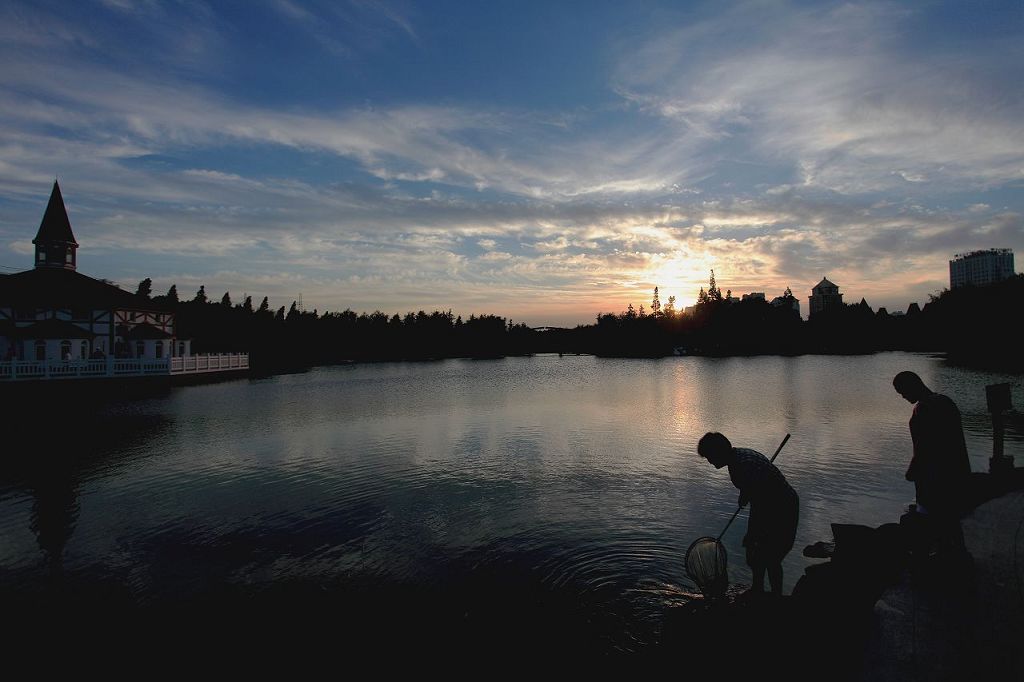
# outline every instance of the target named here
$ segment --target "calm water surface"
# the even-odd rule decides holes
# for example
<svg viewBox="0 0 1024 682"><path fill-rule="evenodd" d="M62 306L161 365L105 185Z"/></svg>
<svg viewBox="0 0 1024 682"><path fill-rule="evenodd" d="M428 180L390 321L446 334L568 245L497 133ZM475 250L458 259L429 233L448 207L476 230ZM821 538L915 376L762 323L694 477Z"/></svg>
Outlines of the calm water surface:
<svg viewBox="0 0 1024 682"><path fill-rule="evenodd" d="M892 353L846 357L613 360L582 356L331 367L300 374L180 388L101 401L77 398L44 407L55 414L7 424L24 445L6 449L0 472L0 584L5 594L42 595L57 581L73 591L100 585L123 601L143 607L228 589L252 593L285 583L386 601L388 594L429 593L470 619L510 608L532 608L536 614L585 625L586 637L609 649L635 649L658 641L662 612L694 591L681 564L686 548L698 535L717 535L734 510L737 496L725 470L717 471L695 455L696 440L707 430L721 430L736 444L771 454L786 433L793 435L777 462L802 499L797 544L785 563L787 593L810 562L799 553L804 545L831 538L830 522L877 524L896 521L914 492L903 476L911 451L907 423L912 408L890 388L897 371L913 369L934 389L953 396L963 412L973 470L985 470L992 449L983 386L1000 381L1012 382L1015 406L1022 405L1020 378L950 367L928 356ZM744 513L726 535L733 583L750 581L740 545L746 526ZM1010 426L1005 447L1021 466L1023 436L1018 423Z"/></svg>

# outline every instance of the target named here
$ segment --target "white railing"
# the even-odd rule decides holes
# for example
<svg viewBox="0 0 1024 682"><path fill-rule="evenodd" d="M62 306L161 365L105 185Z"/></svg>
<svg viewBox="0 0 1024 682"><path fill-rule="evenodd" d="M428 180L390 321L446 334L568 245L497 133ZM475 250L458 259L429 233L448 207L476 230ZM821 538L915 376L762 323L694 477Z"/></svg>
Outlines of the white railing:
<svg viewBox="0 0 1024 682"><path fill-rule="evenodd" d="M169 372L173 375L249 369L249 357L247 353L238 353L236 354L225 354L199 355L171 358Z"/></svg>
<svg viewBox="0 0 1024 682"><path fill-rule="evenodd" d="M249 368L248 353L203 355L157 359L118 359L112 358L62 361L0 361L0 382L26 380L33 380L178 375L245 370Z"/></svg>

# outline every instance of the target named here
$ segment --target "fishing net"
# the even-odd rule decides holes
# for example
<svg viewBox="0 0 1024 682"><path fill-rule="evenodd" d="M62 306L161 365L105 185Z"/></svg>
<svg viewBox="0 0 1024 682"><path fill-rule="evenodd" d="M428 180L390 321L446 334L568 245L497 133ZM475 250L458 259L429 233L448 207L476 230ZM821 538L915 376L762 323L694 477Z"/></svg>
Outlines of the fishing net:
<svg viewBox="0 0 1024 682"><path fill-rule="evenodd" d="M719 596L724 594L728 586L727 553L723 544L714 538L706 536L694 541L688 549L685 558L685 564L687 573L706 597Z"/></svg>

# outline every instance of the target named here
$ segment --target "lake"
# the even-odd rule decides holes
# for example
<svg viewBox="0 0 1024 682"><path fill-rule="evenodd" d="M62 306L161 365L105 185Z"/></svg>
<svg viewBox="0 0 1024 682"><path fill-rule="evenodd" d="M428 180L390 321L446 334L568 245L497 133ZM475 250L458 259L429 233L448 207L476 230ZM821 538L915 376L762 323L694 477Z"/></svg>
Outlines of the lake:
<svg viewBox="0 0 1024 682"><path fill-rule="evenodd" d="M1011 381L1015 407L1023 404L1019 377L959 368L924 354L886 353L874 355L630 360L575 356L353 365L317 368L305 373L142 391L91 399L78 392L25 406L6 392L8 429L21 445L6 448L0 474L0 590L21 600L86 599L143 608L272 594L288 585L288 594L351 604L356 618L377 610L436 609L441 626L458 620L485 628L512 616L572 629L580 641L597 650L637 650L658 641L663 610L694 593L681 560L692 539L718 534L735 509L737 494L724 470L716 470L696 455L696 442L709 429L770 456L787 432L793 436L776 462L801 496L801 516L796 544L785 563L785 590L789 593L810 561L800 554L805 544L831 539L830 522L876 525L897 520L915 494L903 477L910 455L909 406L891 387L892 376L905 368L918 372L930 387L953 397L962 410L973 470L986 471L993 444L984 385ZM725 536L732 583L749 582L741 545L747 519L744 512ZM1021 464L1023 436L1016 421L1007 431L1006 451Z"/></svg>

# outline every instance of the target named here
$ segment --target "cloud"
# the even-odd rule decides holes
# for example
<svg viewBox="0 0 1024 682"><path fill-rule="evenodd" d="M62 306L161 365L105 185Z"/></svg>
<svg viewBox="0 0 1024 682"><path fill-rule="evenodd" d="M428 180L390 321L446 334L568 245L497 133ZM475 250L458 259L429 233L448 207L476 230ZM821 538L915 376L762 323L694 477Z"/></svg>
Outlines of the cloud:
<svg viewBox="0 0 1024 682"><path fill-rule="evenodd" d="M903 170L895 172L901 177L908 182L913 182L917 183L922 182L926 182L927 178L921 174L911 173Z"/></svg>
<svg viewBox="0 0 1024 682"><path fill-rule="evenodd" d="M332 54L352 59L360 51L370 49L381 49L396 32L416 43L419 39L409 11L384 0L369 2L362 0L341 0L330 2L310 2L298 3L291 0L273 0L269 5L277 13L303 30L323 48Z"/></svg>
<svg viewBox="0 0 1024 682"><path fill-rule="evenodd" d="M742 140L757 157L791 163L799 169L804 183L851 194L893 188L893 165L898 177L911 182L962 183L983 186L1021 180L1024 167L1024 125L1020 116L1021 96L990 86L993 79L1021 78L1024 49L1018 39L995 40L983 47L973 42L967 49L914 52L905 37L923 18L911 9L888 3L829 4L809 7L786 2L770 3L740 3L706 20L656 34L623 58L615 77L619 92L643 111L676 123L682 135L708 145L725 140Z"/></svg>
<svg viewBox="0 0 1024 682"><path fill-rule="evenodd" d="M211 5L197 4L178 22L163 4L117 1L103 10L138 28L161 56L133 58L101 17L76 22L26 4L0 11L0 162L0 240L4 267L22 263L55 173L59 174L87 273L219 289L304 301L319 310L466 306L554 323L588 320L591 314L648 301L654 286L688 304L713 268L725 289L801 292L827 274L852 295L895 309L944 282L947 257L958 251L993 246L1024 248L1020 191L1024 170L1020 45L997 36L985 43L926 45L909 39L927 9L883 3L807 5L784 2L740 3L618 33L618 46L603 46L608 85L594 104L567 107L525 101L515 107L488 105L458 96L269 99L229 86L239 34ZM252 11L269 11L285 30L317 45L315 56L347 69L387 47L435 45L428 17L391 3L302 3L280 0Z"/></svg>

